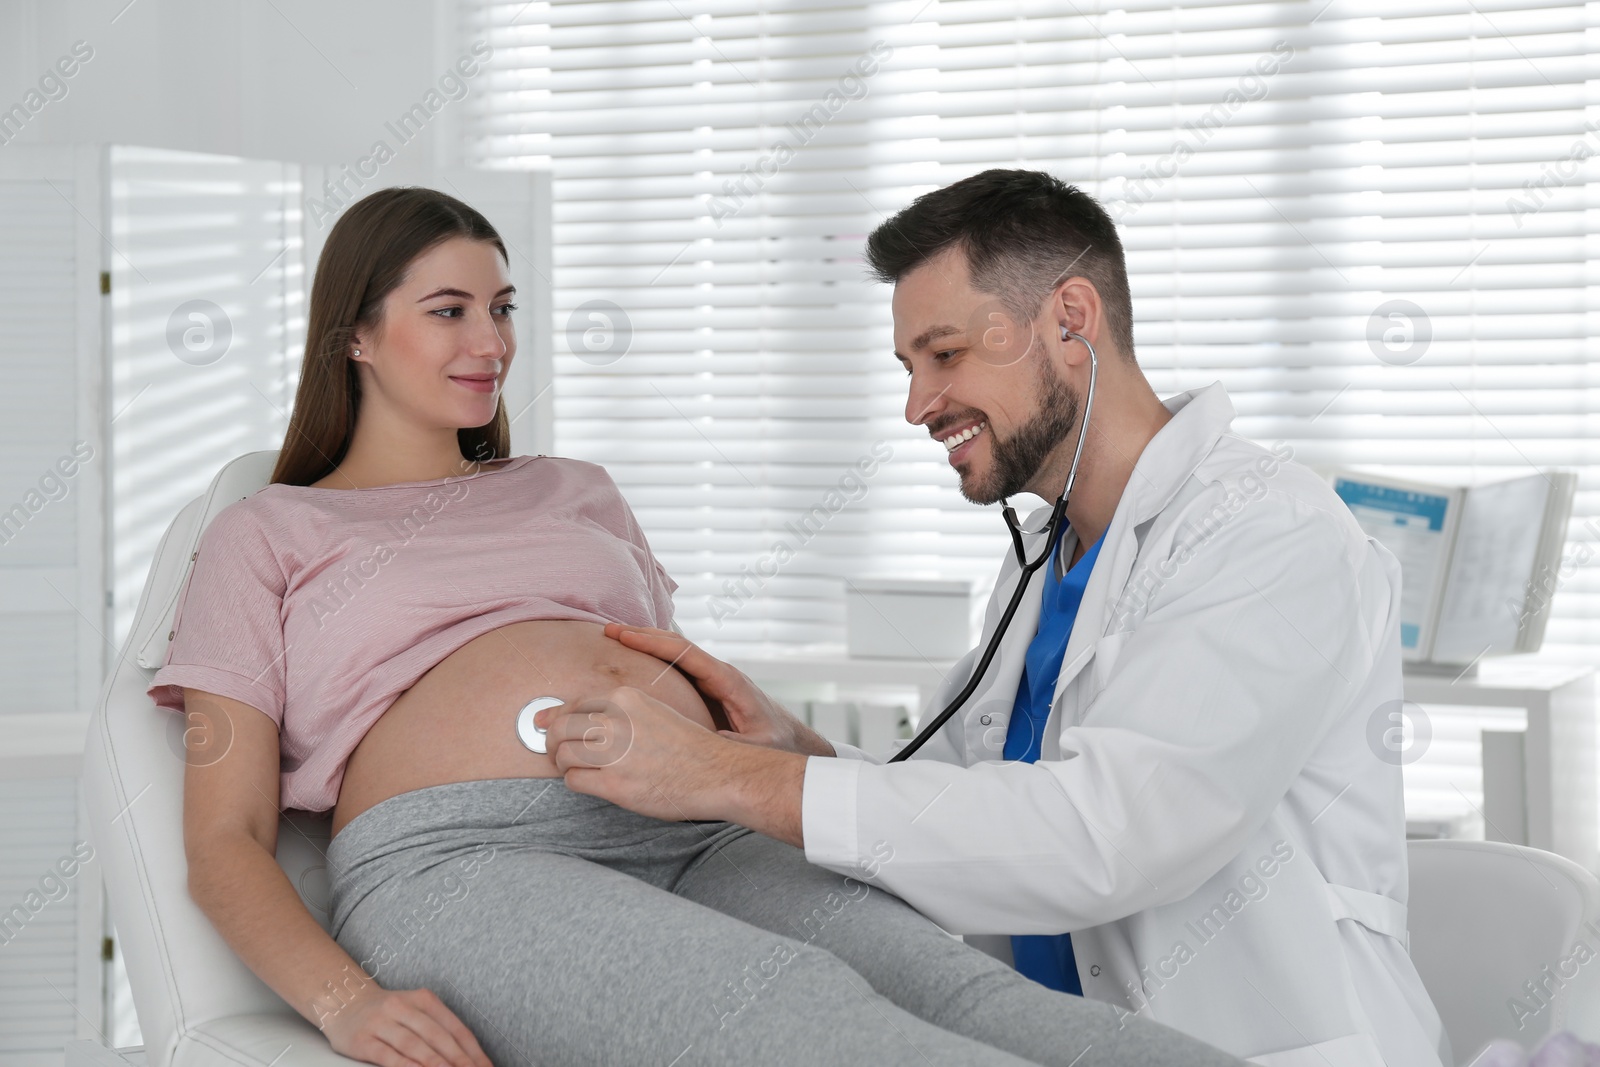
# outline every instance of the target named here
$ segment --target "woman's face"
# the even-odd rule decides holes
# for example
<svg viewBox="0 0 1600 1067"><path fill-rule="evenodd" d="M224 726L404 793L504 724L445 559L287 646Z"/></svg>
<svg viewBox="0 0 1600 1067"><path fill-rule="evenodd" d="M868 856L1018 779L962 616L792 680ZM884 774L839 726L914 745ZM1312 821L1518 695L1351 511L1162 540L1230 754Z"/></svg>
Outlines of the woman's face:
<svg viewBox="0 0 1600 1067"><path fill-rule="evenodd" d="M384 299L382 321L375 330L361 332L350 357L367 367L361 371L363 409L376 404L382 416L427 429L452 429L483 426L492 420L516 345L511 313L515 291L497 247L488 242L451 237L414 259L403 281Z"/></svg>

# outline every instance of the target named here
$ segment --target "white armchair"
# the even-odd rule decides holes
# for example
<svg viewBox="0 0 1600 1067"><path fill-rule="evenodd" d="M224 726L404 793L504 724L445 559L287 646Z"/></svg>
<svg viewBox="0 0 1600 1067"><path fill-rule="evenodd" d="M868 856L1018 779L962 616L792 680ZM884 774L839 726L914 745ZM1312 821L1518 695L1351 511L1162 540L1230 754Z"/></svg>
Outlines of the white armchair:
<svg viewBox="0 0 1600 1067"><path fill-rule="evenodd" d="M1409 924L1411 957L1441 1016L1458 1065L1470 1063L1491 1039L1509 1039L1532 1051L1548 1034L1567 1029L1589 1042L1600 1039L1600 880L1575 862L1548 852L1519 845L1477 841L1412 841L1409 846ZM1523 983L1544 987L1536 998Z"/></svg>
<svg viewBox="0 0 1600 1067"><path fill-rule="evenodd" d="M181 818L184 760L182 716L155 706L145 693L151 677L164 661L177 601L203 529L221 509L266 485L278 453L266 450L239 456L218 473L207 492L181 509L157 549L127 643L120 653L90 724L83 764L84 793L97 858L101 859L111 912L127 965L135 1007L145 1043L142 1056L125 1057L155 1067L350 1067L358 1062L334 1053L323 1035L254 975L238 958L189 895ZM276 857L316 918L327 926L327 881L324 853L329 835L326 818L283 817ZM108 1051L79 1041L68 1047L68 1066L115 1062Z"/></svg>

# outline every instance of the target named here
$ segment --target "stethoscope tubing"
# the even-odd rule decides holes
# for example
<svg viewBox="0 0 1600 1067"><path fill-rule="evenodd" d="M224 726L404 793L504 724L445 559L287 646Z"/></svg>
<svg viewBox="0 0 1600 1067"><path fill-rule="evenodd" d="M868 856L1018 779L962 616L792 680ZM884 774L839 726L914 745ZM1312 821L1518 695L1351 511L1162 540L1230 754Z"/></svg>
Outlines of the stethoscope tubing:
<svg viewBox="0 0 1600 1067"><path fill-rule="evenodd" d="M1075 339L1087 347L1091 360L1091 375L1072 463L1065 486L1053 509L1046 531L1045 545L1038 557L1031 562L1026 559L1019 526L1014 511L1006 500L1002 499L1004 517L1013 542L1014 554L1021 569L1017 585L996 629L966 684L959 694L904 747L886 762L905 761L925 744L961 708L976 689L991 663L1024 595L1032 575L1052 556L1060 523L1064 515L1079 467L1093 403L1097 373L1097 356L1091 343L1083 336L1072 332L1062 326L1062 340Z"/></svg>

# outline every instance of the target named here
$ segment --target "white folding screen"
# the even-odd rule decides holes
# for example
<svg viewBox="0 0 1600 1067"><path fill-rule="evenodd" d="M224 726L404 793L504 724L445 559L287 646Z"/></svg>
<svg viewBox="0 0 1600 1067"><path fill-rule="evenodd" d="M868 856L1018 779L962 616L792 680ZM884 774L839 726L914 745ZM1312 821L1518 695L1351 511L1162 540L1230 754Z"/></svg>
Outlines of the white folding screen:
<svg viewBox="0 0 1600 1067"><path fill-rule="evenodd" d="M1570 547L1545 644L1553 655L1595 659L1597 522L1595 276L1600 222L1594 203L1600 4L1525 0L1327 0L1206 4L928 0L844 6L789 0L478 3L469 5L462 34L494 46L492 82L472 117L472 156L485 166L554 168L558 449L608 465L679 583L678 613L691 635L721 644L841 640L843 579L865 573L989 575L1005 545L997 515L961 500L939 449L902 422L904 384L890 353L886 290L863 281L863 236L916 194L995 165L1046 169L1096 194L1119 221L1133 283L1138 357L1161 396L1223 380L1236 403L1236 430L1320 467L1352 462L1437 481L1484 481L1557 464L1582 472ZM869 478L839 481L880 440L894 452ZM795 533L793 520L820 503L829 517L811 537ZM780 567L771 563L779 541L799 550Z"/></svg>
<svg viewBox="0 0 1600 1067"><path fill-rule="evenodd" d="M179 508L202 492L223 463L247 451L279 447L286 424L303 340L305 307L300 166L296 164L125 146L107 148L110 263L109 415L112 450L113 559L118 639L127 633L157 542Z"/></svg>
<svg viewBox="0 0 1600 1067"><path fill-rule="evenodd" d="M101 671L100 604L101 487L107 462L99 435L99 319L96 294L98 259L95 228L99 177L92 152L36 149L8 154L0 173L0 309L0 350L3 354L7 388L0 393L0 662L5 672L0 714L86 713Z"/></svg>
<svg viewBox="0 0 1600 1067"><path fill-rule="evenodd" d="M102 432L100 285L103 174L93 148L9 146L0 158L0 366L8 388L0 393L0 731L0 1012L0 1061L21 1067L58 1063L66 1040L94 1036L101 1023L99 948L101 893L77 789L75 745L81 737L111 649L104 638L103 491L107 460Z"/></svg>
<svg viewBox="0 0 1600 1067"><path fill-rule="evenodd" d="M102 1016L99 909L101 900L94 849L84 830L78 803L78 783L75 774L20 777L0 773L0 949L0 1061L11 1067L58 1067L64 1043L75 1038L96 1038Z"/></svg>

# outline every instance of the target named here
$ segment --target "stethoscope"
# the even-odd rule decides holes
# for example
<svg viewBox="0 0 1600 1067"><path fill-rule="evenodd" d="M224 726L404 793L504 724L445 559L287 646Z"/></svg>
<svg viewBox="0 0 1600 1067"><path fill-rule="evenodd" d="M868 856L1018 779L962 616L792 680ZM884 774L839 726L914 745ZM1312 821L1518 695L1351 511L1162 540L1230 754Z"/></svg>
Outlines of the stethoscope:
<svg viewBox="0 0 1600 1067"><path fill-rule="evenodd" d="M1091 343L1084 336L1071 332L1063 325L1062 340L1077 340L1087 348L1091 362L1090 379L1074 455L1066 484L1051 513L1044 549L1036 560L1027 561L1015 512L1006 499L1002 497L1003 515L1012 539L1015 557L1022 570L1017 585L995 631L964 688L910 743L887 762L906 760L935 734L965 702L976 688L990 664L1023 596L1032 575L1053 555L1057 535L1078 470L1093 402L1097 375L1097 356ZM517 736L525 748L537 753L546 753L546 731L534 724L534 714L547 707L558 706L564 702L555 697L541 696L533 699L520 710L516 724Z"/></svg>
<svg viewBox="0 0 1600 1067"><path fill-rule="evenodd" d="M541 696L533 699L520 710L516 722L516 733L521 743L531 751L543 754L547 752L546 730L534 724L534 715L545 708L559 706L563 703L561 699L549 696Z"/></svg>
<svg viewBox="0 0 1600 1067"><path fill-rule="evenodd" d="M1091 373L1074 456L1066 484L1051 513L1044 548L1037 559L1027 562L1016 515L1006 499L1002 498L1003 514L1012 539L1015 558L1022 569L1016 587L995 631L964 688L918 735L887 762L907 760L956 713L976 689L991 662L1024 594L1031 577L1055 552L1057 535L1078 470L1093 402L1097 372L1097 357L1092 344L1084 337L1062 326L1062 340L1077 340L1088 349L1091 362Z"/></svg>

